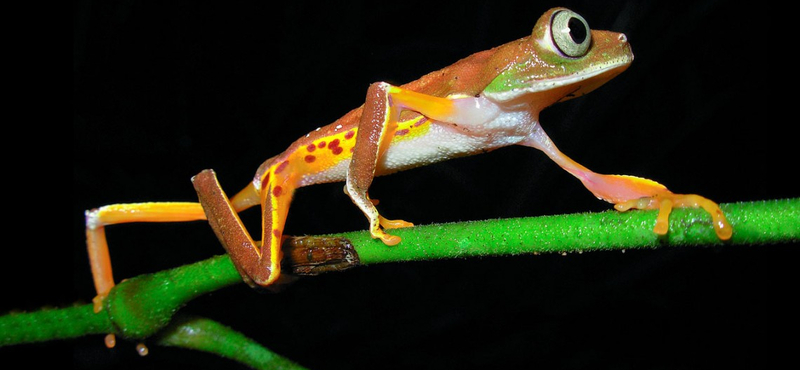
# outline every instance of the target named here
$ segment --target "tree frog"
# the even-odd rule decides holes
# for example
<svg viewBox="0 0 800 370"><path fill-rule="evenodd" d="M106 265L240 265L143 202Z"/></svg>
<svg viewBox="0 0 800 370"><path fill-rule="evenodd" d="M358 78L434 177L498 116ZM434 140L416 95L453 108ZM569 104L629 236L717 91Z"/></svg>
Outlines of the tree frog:
<svg viewBox="0 0 800 370"><path fill-rule="evenodd" d="M408 221L384 219L367 193L373 178L458 157L485 153L505 146L520 145L539 149L558 165L580 180L596 197L611 203L620 211L631 209L660 209L653 232L660 234L668 233L668 217L673 207L702 207L710 214L716 234L723 240L731 238L733 229L716 203L697 195L674 194L655 181L631 176L598 174L577 163L559 151L539 124L539 113L552 104L574 98L592 91L628 68L634 58L626 36L621 33L591 30L583 16L564 8L547 10L537 21L530 35L468 57L399 87L380 81L368 87L365 103L327 126L316 129L292 143L285 151L265 161L245 188L229 199L210 170L203 171L193 179L200 203L161 202L109 205L86 212L87 244L98 298L94 309L102 310L102 299L114 285L104 230L106 225L128 222L208 220L245 280L252 285L267 286L276 282L280 275L281 243L285 222L294 191L299 187L328 182L345 182L344 191L368 219L371 236L390 246L402 241L386 230L414 225ZM259 205L262 211L262 239L257 243L241 223L237 212Z"/></svg>

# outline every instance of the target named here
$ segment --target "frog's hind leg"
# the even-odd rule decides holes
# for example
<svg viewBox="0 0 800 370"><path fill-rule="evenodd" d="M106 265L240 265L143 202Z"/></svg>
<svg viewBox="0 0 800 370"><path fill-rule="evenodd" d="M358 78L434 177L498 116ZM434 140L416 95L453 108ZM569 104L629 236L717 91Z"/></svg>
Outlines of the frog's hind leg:
<svg viewBox="0 0 800 370"><path fill-rule="evenodd" d="M593 193L598 198L614 204L616 210L625 211L632 208L641 209L659 209L654 232L660 235L666 234L668 230L668 217L674 207L701 207L711 216L715 232L722 241L731 238L733 231L724 214L716 203L699 195L691 194L674 194L663 185L652 180L633 176L598 174L581 165L560 152L538 123L528 138L519 144L536 148L542 151L561 167L581 181L585 187Z"/></svg>
<svg viewBox="0 0 800 370"><path fill-rule="evenodd" d="M93 300L95 313L100 312L103 308L104 299L115 284L113 276L110 256L105 231L105 226L122 223L139 222L173 222L201 220L206 218L200 203L182 202L147 202L148 203L113 204L86 211L85 216L87 248L91 270L97 294ZM114 334L108 334L105 338L105 345L110 348L114 347L116 342Z"/></svg>
<svg viewBox="0 0 800 370"><path fill-rule="evenodd" d="M94 309L98 313L102 308L102 300L115 285L112 272L111 263L105 232L105 226L123 223L138 222L175 222L201 220L206 218L200 203L182 202L147 202L145 203L113 204L86 211L85 215L87 247L93 279L98 296L94 300L95 305Z"/></svg>

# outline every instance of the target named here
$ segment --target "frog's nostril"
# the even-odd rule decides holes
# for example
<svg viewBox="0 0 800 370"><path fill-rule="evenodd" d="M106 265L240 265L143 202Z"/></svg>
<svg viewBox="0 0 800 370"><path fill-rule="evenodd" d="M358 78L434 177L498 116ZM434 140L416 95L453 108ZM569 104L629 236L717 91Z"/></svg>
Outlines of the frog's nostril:
<svg viewBox="0 0 800 370"><path fill-rule="evenodd" d="M618 37L618 39L619 41L624 43L627 42L627 37L624 33L620 33Z"/></svg>

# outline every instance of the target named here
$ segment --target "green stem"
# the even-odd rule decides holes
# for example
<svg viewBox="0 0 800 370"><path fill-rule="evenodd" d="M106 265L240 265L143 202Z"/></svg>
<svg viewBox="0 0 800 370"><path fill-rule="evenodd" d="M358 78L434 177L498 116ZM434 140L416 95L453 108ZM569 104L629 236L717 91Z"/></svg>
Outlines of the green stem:
<svg viewBox="0 0 800 370"><path fill-rule="evenodd" d="M94 334L104 334L116 330L106 316L93 314L92 304L56 309L45 309L38 311L26 313L13 313L0 316L0 346L25 343L43 342L52 340L67 339Z"/></svg>
<svg viewBox="0 0 800 370"><path fill-rule="evenodd" d="M493 255L513 255L525 253L571 252L615 249L710 245L764 245L776 243L796 243L800 238L800 198L720 205L734 229L733 238L724 242L718 240L704 211L695 209L675 209L670 218L670 234L659 237L651 231L655 220L655 211L582 213L578 214L430 225L392 231L404 239L399 245L391 247L371 238L366 231L337 234L333 236L348 238L355 247L362 264ZM93 313L91 305L0 316L0 346L78 337L83 335L113 333L132 340L143 339L160 332L168 325L179 308L195 297L242 281L228 256L224 255L196 263L152 274L143 275L124 281L114 288L104 302L104 309L98 314ZM266 351L262 358L279 358L265 349L251 347L258 346L234 331L209 321L178 321L177 328L195 328L204 333L193 337L167 330L162 343L210 351L248 363L250 355L217 348L228 340L256 352ZM281 359L278 363L297 366Z"/></svg>
<svg viewBox="0 0 800 370"><path fill-rule="evenodd" d="M104 302L103 309L98 313L94 313L92 304L67 308L45 310L26 313L16 313L0 316L0 346L57 339L67 339L85 335L113 333L129 339L143 339L157 332L167 325L180 307L200 295L234 284L242 282L231 261L227 256L218 256L192 264L151 274L144 274L124 281L113 288Z"/></svg>
<svg viewBox="0 0 800 370"><path fill-rule="evenodd" d="M160 345L179 347L203 351L216 354L220 356L232 359L256 369L287 370L301 370L305 368L285 358L270 351L251 339L215 321L198 317L177 317L166 329L159 333L156 343Z"/></svg>
<svg viewBox="0 0 800 370"><path fill-rule="evenodd" d="M118 328L118 332L124 337L133 338L145 338L157 332L168 324L177 310L191 300L201 295L241 282L241 279L228 256L218 256L200 262L151 274L145 274L124 281L115 287L104 301L104 308L100 313L108 316L109 320Z"/></svg>
<svg viewBox="0 0 800 370"><path fill-rule="evenodd" d="M800 198L793 199L727 204L720 205L734 229L732 239L722 242L713 231L709 215L700 209L675 209L670 216L670 232L665 236L659 236L652 231L657 211L634 211L622 213L614 211L480 221L418 226L413 228L390 230L404 240L399 245L389 247L375 241L365 232L353 232L334 235L349 239L356 249L362 264L479 256L579 252L602 250L663 247L668 246L731 245L748 245L797 242L800 237Z"/></svg>

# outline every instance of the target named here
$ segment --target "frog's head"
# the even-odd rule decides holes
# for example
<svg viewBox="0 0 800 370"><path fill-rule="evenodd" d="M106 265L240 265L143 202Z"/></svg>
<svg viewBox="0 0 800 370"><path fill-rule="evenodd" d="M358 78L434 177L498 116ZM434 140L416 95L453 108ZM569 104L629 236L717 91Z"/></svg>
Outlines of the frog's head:
<svg viewBox="0 0 800 370"><path fill-rule="evenodd" d="M625 34L606 31L591 30L585 19L573 11L563 8L556 8L548 11L540 17L535 26L531 36L519 40L512 62L494 78L483 92L487 97L497 102L521 102L532 103L542 108L557 102L567 100L588 93L625 70L633 60L633 55Z"/></svg>

